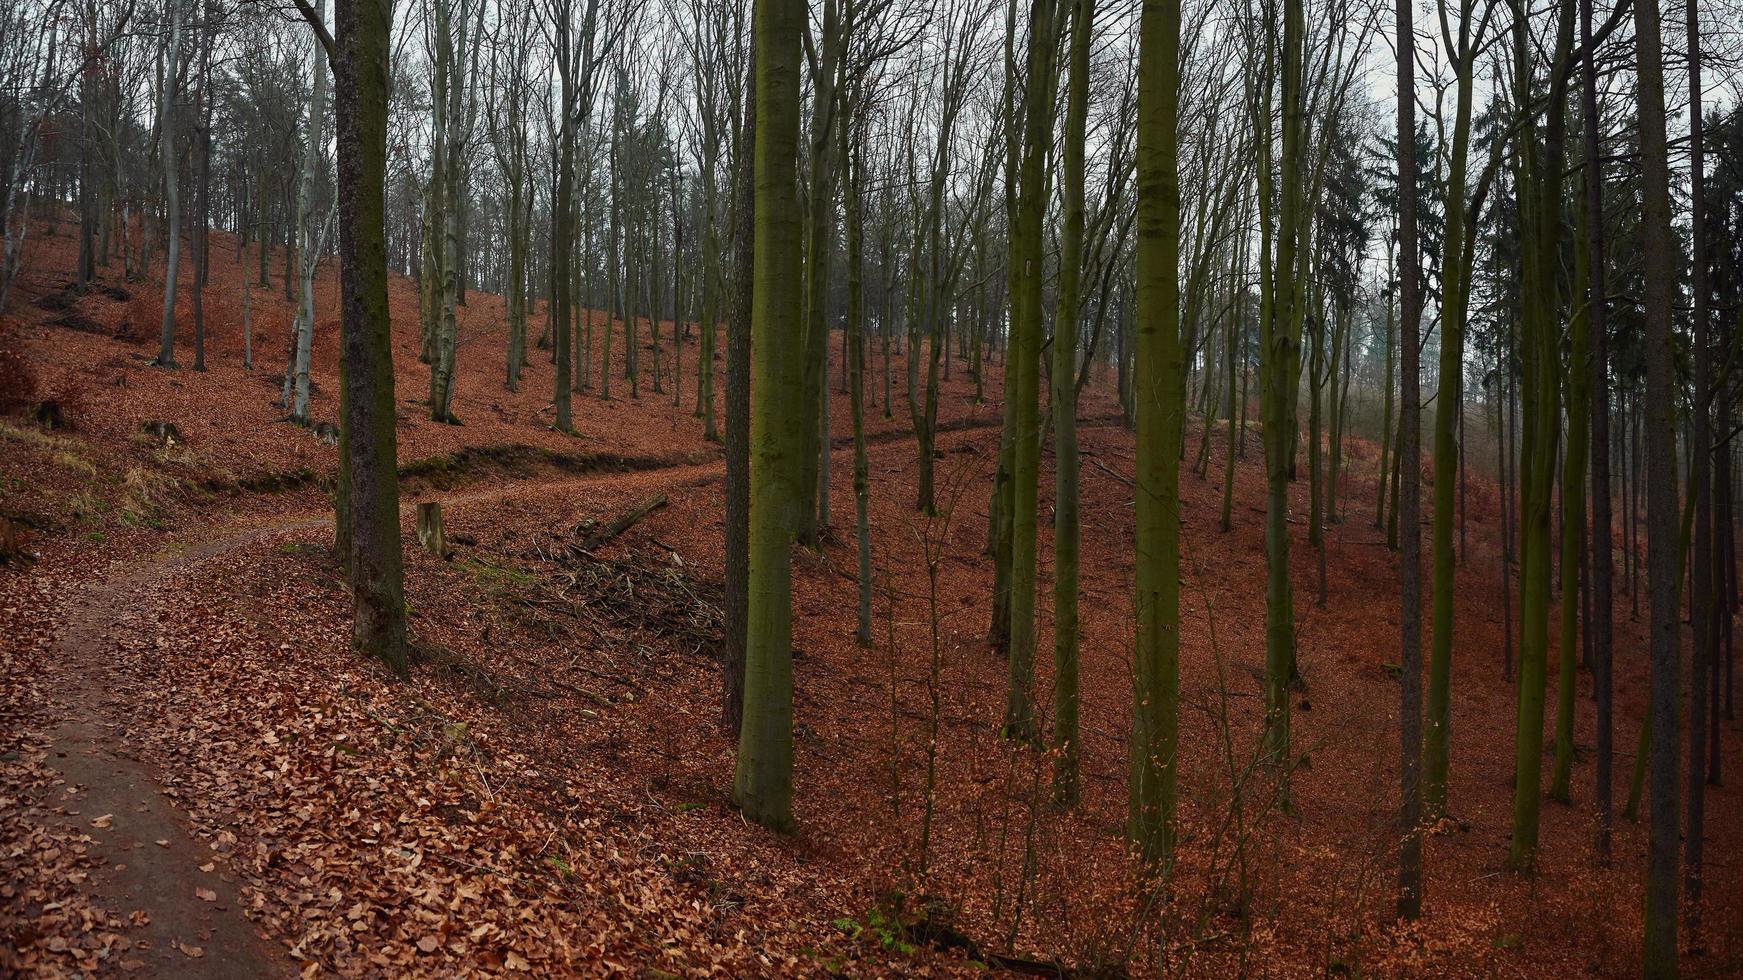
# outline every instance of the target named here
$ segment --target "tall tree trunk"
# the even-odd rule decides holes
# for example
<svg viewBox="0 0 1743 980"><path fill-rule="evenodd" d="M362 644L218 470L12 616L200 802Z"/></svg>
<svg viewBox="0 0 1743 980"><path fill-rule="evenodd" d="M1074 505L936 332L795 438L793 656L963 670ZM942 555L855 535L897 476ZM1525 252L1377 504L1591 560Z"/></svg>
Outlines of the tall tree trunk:
<svg viewBox="0 0 1743 980"><path fill-rule="evenodd" d="M460 138L464 62L469 41L467 14L462 10L457 31L451 21L450 0L436 0L435 9L437 55L433 104L434 120L432 183L438 187L433 195L437 203L438 297L434 356L432 360L429 399L432 421L456 423L451 408L457 349L457 306L463 303L463 222L466 209L463 160L455 145Z"/></svg>
<svg viewBox="0 0 1743 980"><path fill-rule="evenodd" d="M1684 895L1688 934L1696 947L1700 941L1704 838L1708 677L1716 633L1713 590L1712 455L1712 357L1706 263L1706 234L1701 33L1698 0L1687 0L1686 27L1690 105L1690 223L1692 259L1690 277L1693 329L1693 393L1690 454L1690 489L1694 512L1689 580L1692 653L1690 661L1687 801L1684 837Z"/></svg>
<svg viewBox="0 0 1743 980"><path fill-rule="evenodd" d="M593 227L591 219L592 188L593 172L589 166L582 178L579 207L574 209L578 214L581 242L580 266L582 291L572 299L574 325L571 334L574 362L571 379L573 392L584 392L591 389L593 339L595 300L593 254ZM577 277L570 276L571 287ZM571 237L571 255L573 246Z"/></svg>
<svg viewBox="0 0 1743 980"><path fill-rule="evenodd" d="M1351 332L1351 302L1345 297L1339 299L1332 341L1329 381L1330 386L1327 459L1328 469L1326 484L1326 524L1338 524L1341 520L1337 510L1339 497L1343 437L1349 384L1349 336Z"/></svg>
<svg viewBox="0 0 1743 980"><path fill-rule="evenodd" d="M1567 438L1561 478L1562 520L1561 549L1562 596L1560 608L1555 758L1549 797L1560 802L1569 803L1574 752L1574 716L1577 676L1579 598L1584 591L1581 557L1585 549L1585 487L1590 409L1588 402L1589 352L1588 308L1573 315L1569 325L1569 352L1565 374ZM1586 266L1576 263L1572 269L1570 293L1576 297L1585 294Z"/></svg>
<svg viewBox="0 0 1743 980"><path fill-rule="evenodd" d="M1179 469L1185 412L1179 314L1180 186L1178 168L1180 0L1145 0L1140 21L1137 134L1136 305L1137 514L1133 729L1129 747L1129 835L1145 869L1166 872L1172 860L1175 832L1179 681Z"/></svg>
<svg viewBox="0 0 1743 980"><path fill-rule="evenodd" d="M91 118L95 96L93 81L87 73L81 73L79 84L79 141L77 177L78 191L77 204L79 212L78 251L76 270L76 285L81 290L87 287L94 276L97 256L95 233L97 222L97 196L93 188L95 175L92 163L95 134ZM86 43L88 52L94 56L96 43L94 35Z"/></svg>
<svg viewBox="0 0 1743 980"><path fill-rule="evenodd" d="M1236 267L1235 285L1226 342L1226 397L1227 441L1222 496L1220 527L1224 533L1232 530L1232 512L1237 446L1236 380L1237 360L1244 366L1248 254L1246 243L1237 244L1239 258ZM1243 228L1250 213L1248 204L1243 200L1241 215Z"/></svg>
<svg viewBox="0 0 1743 980"><path fill-rule="evenodd" d="M1305 102L1303 91L1303 43L1305 14L1301 0L1284 0L1281 38L1281 164L1278 177L1275 261L1263 272L1269 284L1262 321L1261 408L1267 479L1266 528L1266 681L1264 755L1278 773L1281 801L1287 806L1291 753L1289 685L1294 671L1294 618L1287 492L1292 473L1301 342L1297 268L1303 230L1302 167ZM1271 196L1269 152L1261 164L1261 201Z"/></svg>
<svg viewBox="0 0 1743 980"><path fill-rule="evenodd" d="M1381 451L1379 460L1375 515L1373 527L1380 530L1385 524L1388 483L1392 470L1393 405L1396 325L1394 310L1397 279L1393 269L1395 243L1389 241L1387 247L1387 271L1386 308L1383 398L1381 425Z"/></svg>
<svg viewBox="0 0 1743 980"><path fill-rule="evenodd" d="M1076 392L1078 319L1084 230L1084 149L1087 113L1090 40L1094 18L1094 0L1074 0L1071 11L1069 65L1060 180L1063 208L1051 378L1055 460L1054 575L1054 801L1072 807L1079 799L1078 693L1079 467L1076 427Z"/></svg>
<svg viewBox="0 0 1743 980"><path fill-rule="evenodd" d="M505 292L509 334L504 385L512 392L518 391L526 356L527 282L527 242L530 235L525 180L525 130L518 121L510 121L507 153L509 165L505 180L508 185L508 271ZM520 88L512 88L509 112L517 116L520 112Z"/></svg>
<svg viewBox="0 0 1743 980"><path fill-rule="evenodd" d="M572 220L575 144L573 114L574 82L565 66L562 81L562 118L559 122L558 172L552 221L551 307L548 320L552 326L555 370L553 384L556 429L561 432L572 432L571 274L573 241ZM558 23L559 48L567 47L567 20Z"/></svg>
<svg viewBox="0 0 1743 980"><path fill-rule="evenodd" d="M662 221L657 177L650 176L650 211L649 215L650 237L647 290L649 332L652 343L652 362L651 381L653 394L663 394L662 360L660 323L662 310L663 289L661 236Z"/></svg>
<svg viewBox="0 0 1743 980"><path fill-rule="evenodd" d="M716 184L717 149L707 145L702 148L703 156L702 193L703 197L702 236L698 338L696 415L704 419L704 438L712 443L720 441L714 395L714 364L723 276L720 265L721 237L719 233L719 195Z"/></svg>
<svg viewBox="0 0 1743 980"><path fill-rule="evenodd" d="M865 438L863 320L861 195L864 183L862 135L853 129L856 120L848 112L859 112L860 96L857 90L846 101L849 111L845 113L839 135L848 148L842 155L848 169L843 191L846 218L847 276L847 349L844 353L844 369L849 381L854 449L853 485L854 489L858 567L858 598L856 639L860 646L869 647L872 641L871 622L872 570L869 522L869 463Z"/></svg>
<svg viewBox="0 0 1743 980"><path fill-rule="evenodd" d="M408 668L396 456L396 419L384 228L391 3L387 0L337 0L335 58L341 297L342 301L341 484L349 505L349 567L354 606L353 649L379 657L394 672L404 677Z"/></svg>
<svg viewBox="0 0 1743 980"><path fill-rule="evenodd" d="M600 399L610 401L611 343L616 320L620 315L628 318L621 302L620 279L623 274L621 266L622 255L621 198L618 150L621 127L621 107L614 102L612 118L612 133L609 153L611 173L608 237L606 253L607 271L607 303L602 342L600 374Z"/></svg>
<svg viewBox="0 0 1743 980"><path fill-rule="evenodd" d="M1017 422L1014 372L1010 370L1008 348L1021 313L1023 291L1018 288L1020 267L1016 259L1017 198L1020 179L1021 140L1016 91L1015 37L1018 0L1007 0L1004 57L1003 119L1005 144L1004 175L1008 249L1005 265L1006 295L1008 307L1006 343L1007 349L1002 366L1001 400L1002 428L995 480L989 504L990 549L994 563L990 626L987 641L994 651L1008 656L1010 626L1012 515L1014 487L1013 474ZM886 336L886 417L890 414Z"/></svg>
<svg viewBox="0 0 1743 980"><path fill-rule="evenodd" d="M802 495L802 439L797 437L805 412L802 352L801 229L796 191L800 90L799 42L806 10L798 0L755 0L757 123L755 146L755 269L752 318L755 388L752 401L752 445L748 619L743 717L732 799L751 820L776 830L791 829L792 761L791 546L803 512L810 504Z"/></svg>
<svg viewBox="0 0 1743 980"><path fill-rule="evenodd" d="M257 179L255 208L257 225L256 229L257 251L257 285L263 288L271 288L268 269L268 256L270 249L269 231L267 222L270 206L267 190L266 176L268 167L256 160L259 171ZM124 255L126 251L125 219L122 234Z"/></svg>
<svg viewBox="0 0 1743 980"><path fill-rule="evenodd" d="M1422 894L1421 841L1422 797L1421 779L1422 729L1420 498L1420 328L1421 306L1417 220L1418 196L1415 126L1414 30L1411 0L1396 0L1397 145L1401 322L1400 353L1401 416L1399 453L1401 485L1398 511L1400 527L1401 720L1400 735L1400 862L1396 908L1399 918L1414 919L1421 915ZM1451 416L1443 403L1439 416ZM1436 486L1451 484L1437 478Z"/></svg>
<svg viewBox="0 0 1743 980"><path fill-rule="evenodd" d="M1504 344L1497 343L1497 378L1496 425L1497 467L1499 477L1500 515L1501 583L1503 659L1503 680L1511 681L1513 673L1513 642L1511 590L1514 532L1511 455L1512 409L1511 378Z"/></svg>
<svg viewBox="0 0 1743 980"><path fill-rule="evenodd" d="M1544 702L1546 686L1551 568L1551 519L1560 434L1561 402L1560 326L1554 304L1563 180L1562 132L1565 106L1565 64L1572 45L1572 5L1561 0L1541 134L1528 113L1516 153L1521 263L1521 354L1524 418L1520 472L1523 493L1520 514L1521 541L1520 630L1513 823L1509 860L1514 869L1527 873L1534 869L1539 834ZM1525 22L1516 16L1514 30L1515 86L1531 77Z"/></svg>
<svg viewBox="0 0 1743 980"><path fill-rule="evenodd" d="M684 324L682 290L682 268L683 229L676 167L670 173L670 197L672 204L672 221L673 241L671 271L672 311L672 339L673 361L671 371L674 409L680 407L682 399L682 328ZM655 328L657 336L658 328L657 322Z"/></svg>
<svg viewBox="0 0 1743 980"><path fill-rule="evenodd" d="M311 60L312 93L309 105L303 169L299 189L298 216L299 256L297 272L302 303L296 317L295 347L293 361L294 389L290 417L299 424L309 424L313 329L315 313L313 283L319 260L320 243L317 234L318 220L315 215L315 196L322 149L325 143L324 118L327 96L327 60L324 52L317 50ZM315 13L317 18L324 16L325 0L316 0Z"/></svg>
<svg viewBox="0 0 1743 980"><path fill-rule="evenodd" d="M205 329L203 296L209 269L209 216L212 102L210 93L212 51L216 29L214 22L215 13L208 5L202 14L201 74L199 94L194 105L198 129L198 167L196 181L195 226L195 276L192 307L195 332L195 371L205 371ZM88 240L81 238L82 249L88 254Z"/></svg>
<svg viewBox="0 0 1743 980"><path fill-rule="evenodd" d="M1017 266L1021 316L1012 323L1011 371L1015 372L1013 394L1015 401L1010 592L1010 628L1005 735L1018 741L1031 742L1038 736L1033 703L1033 663L1036 639L1037 532L1037 500L1040 447L1040 421L1038 416L1039 366L1042 337L1043 219L1048 197L1046 159L1050 145L1056 80L1056 0L1031 0L1028 84L1024 105L1024 135L1016 225L1012 234L1012 261Z"/></svg>
<svg viewBox="0 0 1743 980"><path fill-rule="evenodd" d="M1312 345L1308 358L1309 406L1308 434L1309 501L1308 514L1308 542L1315 554L1318 575L1316 605L1322 609L1326 602L1326 577L1325 540L1323 530L1324 507L1323 462L1323 424L1324 386L1327 374L1325 359L1327 335L1324 311L1325 299L1323 286L1316 284L1312 287L1314 294L1312 324L1306 340Z"/></svg>
<svg viewBox="0 0 1743 980"><path fill-rule="evenodd" d="M1673 978L1678 972L1678 934L1677 930L1679 819L1678 763L1680 722L1679 607L1674 415L1676 398L1673 373L1672 326L1675 252L1672 239L1662 40L1658 0L1634 0L1635 44L1642 198L1644 353L1647 389L1643 409L1648 462L1648 567L1650 606L1650 747L1651 793L1643 964L1647 978Z"/></svg>
<svg viewBox="0 0 1743 980"><path fill-rule="evenodd" d="M1455 70L1457 76L1454 132L1443 196L1442 331L1438 377L1441 404L1435 415L1433 503L1431 537L1432 585L1432 626L1423 777L1423 804L1434 819L1446 815L1450 762L1450 696L1455 578L1453 544L1455 466L1462 460L1462 429L1455 443L1454 423L1462 414L1465 321L1473 257L1468 234L1467 177L1477 40L1472 38L1472 4L1461 1ZM1445 404L1450 396L1459 399L1458 412Z"/></svg>
<svg viewBox="0 0 1743 980"><path fill-rule="evenodd" d="M178 192L178 163L174 135L174 100L180 44L180 4L175 0L168 2L169 27L166 45L160 109L161 162L164 169L164 205L168 227L163 310L160 337L160 348L154 363L160 367L174 368L175 306L179 272L181 219Z"/></svg>
<svg viewBox="0 0 1743 980"><path fill-rule="evenodd" d="M725 638L723 662L723 725L738 735L743 714L745 657L748 622L750 468L750 397L755 251L755 170L752 159L757 130L757 85L746 84L743 128L735 155L733 257L733 294L727 329L727 387L725 405ZM753 36L747 76L756 80L757 46Z"/></svg>

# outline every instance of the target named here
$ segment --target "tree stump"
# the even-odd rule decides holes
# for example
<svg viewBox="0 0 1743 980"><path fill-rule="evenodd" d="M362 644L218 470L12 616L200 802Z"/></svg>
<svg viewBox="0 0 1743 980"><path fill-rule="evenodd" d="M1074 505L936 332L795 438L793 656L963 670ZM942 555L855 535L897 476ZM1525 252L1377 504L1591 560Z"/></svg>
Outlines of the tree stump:
<svg viewBox="0 0 1743 980"><path fill-rule="evenodd" d="M15 557L23 554L24 536L21 529L8 518L0 517L0 563L4 563Z"/></svg>
<svg viewBox="0 0 1743 980"><path fill-rule="evenodd" d="M446 558L447 552L441 505L438 501L419 502L417 509L416 529L419 542L426 551L440 558Z"/></svg>

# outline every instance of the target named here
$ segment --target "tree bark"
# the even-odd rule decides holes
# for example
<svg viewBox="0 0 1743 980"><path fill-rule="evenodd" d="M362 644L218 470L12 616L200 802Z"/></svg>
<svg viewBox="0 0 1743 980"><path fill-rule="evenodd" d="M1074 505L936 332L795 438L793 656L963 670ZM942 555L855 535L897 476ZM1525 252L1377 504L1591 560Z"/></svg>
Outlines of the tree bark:
<svg viewBox="0 0 1743 980"><path fill-rule="evenodd" d="M1704 810L1707 768L1706 738L1709 674L1716 633L1713 589L1712 456L1712 387L1713 373L1707 276L1701 31L1698 0L1686 0L1690 143L1690 206L1693 385L1690 451L1690 488L1694 511L1689 576L1692 653L1690 660L1687 799L1684 838L1684 897L1687 931L1693 945L1699 946L1704 850Z"/></svg>
<svg viewBox="0 0 1743 980"><path fill-rule="evenodd" d="M752 157L757 131L757 87L751 83L746 88L744 121L735 155L733 257L734 294L727 329L727 386L725 406L725 646L723 658L723 724L735 735L739 734L743 710L745 657L748 617L750 470L750 402L755 240L755 183ZM748 78L756 79L756 45L752 38Z"/></svg>
<svg viewBox="0 0 1743 980"><path fill-rule="evenodd" d="M1178 757L1179 645L1179 471L1185 410L1179 313L1180 185L1178 167L1180 0L1146 0L1141 12L1138 86L1136 263L1137 267L1135 395L1137 426L1136 634L1133 667L1134 706L1129 755L1128 834L1144 868L1166 872L1173 858Z"/></svg>
<svg viewBox="0 0 1743 980"><path fill-rule="evenodd" d="M791 830L792 750L791 546L802 515L811 502L803 497L800 427L805 413L802 353L801 230L796 191L800 106L799 42L806 12L800 0L755 0L757 127L755 145L755 268L752 310L754 377L751 423L752 446L749 575L744 707L732 800L750 820L779 831Z"/></svg>
<svg viewBox="0 0 1743 980"><path fill-rule="evenodd" d="M1648 589L1650 600L1650 751L1651 793L1643 964L1646 978L1674 978L1678 971L1678 887L1679 809L1678 762L1680 721L1679 606L1674 414L1676 404L1672 343L1674 267L1664 93L1663 44L1658 0L1634 0L1635 44L1642 199L1644 354L1647 383L1643 413L1647 456Z"/></svg>
<svg viewBox="0 0 1743 980"><path fill-rule="evenodd" d="M381 658L391 671L404 677L408 669L396 457L396 419L384 228L389 45L392 18L390 0L337 0L335 65L342 322L341 486L348 501L349 567L354 602L353 649Z"/></svg>
<svg viewBox="0 0 1743 980"><path fill-rule="evenodd" d="M858 82L845 102L840 138L848 150L842 154L847 168L843 192L846 219L847 325L844 359L849 388L854 449L853 484L855 499L858 587L856 640L862 648L871 646L872 561L869 522L869 463L865 435L862 257L863 230L860 197L864 187L863 132L855 128L862 94Z"/></svg>
<svg viewBox="0 0 1743 980"><path fill-rule="evenodd" d="M1055 461L1054 580L1054 767L1053 800L1063 806L1074 806L1079 799L1078 692L1079 631L1078 603L1080 515L1078 489L1080 463L1076 436L1076 393L1078 321L1084 229L1085 137L1087 118L1090 41L1094 18L1094 0L1074 0L1071 8L1069 66L1060 178L1063 209L1051 376Z"/></svg>
<svg viewBox="0 0 1743 980"><path fill-rule="evenodd" d="M1401 721L1400 734L1400 861L1396 910L1401 919L1416 919L1421 915L1422 895L1421 841L1422 791L1421 783L1422 729L1420 494L1420 325L1421 311L1418 226L1413 10L1410 0L1396 0L1397 143L1397 194L1399 203L1400 311L1400 495L1398 513L1400 526ZM1450 416L1443 403L1439 416ZM1451 483L1437 479L1436 487Z"/></svg>
<svg viewBox="0 0 1743 980"><path fill-rule="evenodd" d="M1056 0L1031 0L1028 83L1024 105L1024 131L1016 225L1012 233L1012 261L1017 270L1020 316L1013 320L1010 371L1014 372L1013 396L1015 401L1010 592L1010 627L1007 696L1003 730L1007 738L1032 743L1038 736L1033 704L1037 568L1036 539L1040 428L1038 411L1043 265L1043 220L1048 198L1046 159L1051 142L1055 86Z"/></svg>
<svg viewBox="0 0 1743 980"><path fill-rule="evenodd" d="M1594 800L1596 815L1595 847L1600 863L1607 863L1611 853L1613 739L1612 602L1612 538L1607 317L1603 187L1597 94L1596 53L1592 38L1592 0L1581 0L1582 93L1585 181L1585 253L1590 356L1592 521L1591 566L1593 681L1597 717Z"/></svg>
<svg viewBox="0 0 1743 980"><path fill-rule="evenodd" d="M159 367L174 368L175 307L179 270L180 248L180 211L178 191L178 164L174 136L174 94L177 79L180 42L180 4L175 0L168 2L169 28L166 44L160 108L160 129L162 164L164 171L164 204L168 227L163 310L160 334L160 348L154 363Z"/></svg>

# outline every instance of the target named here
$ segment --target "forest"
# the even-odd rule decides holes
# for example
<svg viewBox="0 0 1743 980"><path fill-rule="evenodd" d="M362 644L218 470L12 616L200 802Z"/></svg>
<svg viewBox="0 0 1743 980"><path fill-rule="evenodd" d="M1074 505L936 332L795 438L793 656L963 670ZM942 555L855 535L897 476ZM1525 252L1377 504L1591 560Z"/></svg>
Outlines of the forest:
<svg viewBox="0 0 1743 980"><path fill-rule="evenodd" d="M1496 977L1743 975L1743 757L1734 706L1743 365L1743 11L1699 0L216 0L12 0L0 5L0 975L27 977L619 976Z"/></svg>

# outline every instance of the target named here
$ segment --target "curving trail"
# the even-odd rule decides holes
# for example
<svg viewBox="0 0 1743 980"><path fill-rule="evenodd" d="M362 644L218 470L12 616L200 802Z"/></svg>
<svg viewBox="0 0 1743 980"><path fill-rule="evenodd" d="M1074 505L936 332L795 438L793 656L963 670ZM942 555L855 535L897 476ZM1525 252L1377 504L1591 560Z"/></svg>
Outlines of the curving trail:
<svg viewBox="0 0 1743 980"><path fill-rule="evenodd" d="M98 865L87 885L95 903L123 914L140 909L149 920L135 930L130 958L144 963L134 975L171 978L279 977L295 975L289 960L244 917L238 901L238 888L217 857L199 844L186 819L163 794L150 765L132 755L125 746L124 710L115 702L111 657L114 635L110 627L143 587L204 559L241 547L268 535L318 525L319 520L303 519L227 536L88 586L67 605L55 656L48 661L48 683L63 694L63 716L53 728L50 764L61 772L68 787L78 789L63 818L91 837L90 853Z"/></svg>
<svg viewBox="0 0 1743 980"><path fill-rule="evenodd" d="M86 886L94 903L123 915L142 910L147 921L131 930L130 976L169 978L292 977L296 963L242 913L239 886L222 859L201 843L186 817L164 794L151 764L131 753L126 744L128 710L115 692L121 688L112 652L120 638L118 620L137 608L150 587L199 563L280 535L331 526L331 512L299 514L225 533L164 557L143 559L127 572L87 584L63 609L55 654L46 665L46 684L61 692L60 717L51 727L51 764L75 791L58 820L91 837L90 854L98 866ZM719 480L725 470L723 459L681 462L635 471L603 471L559 477L535 476L478 490L407 494L402 504L402 521L409 518L418 498L438 498L449 508L534 495L560 495L586 485L643 482L656 475L692 487ZM993 427L997 419L952 428ZM834 452L851 448L851 440L837 441Z"/></svg>
<svg viewBox="0 0 1743 980"><path fill-rule="evenodd" d="M132 930L131 976L159 978L267 978L296 976L295 964L242 913L238 886L222 860L197 839L185 815L165 796L151 764L133 755L126 745L128 710L119 703L112 652L118 638L117 621L138 605L140 595L152 585L207 560L279 535L331 526L331 513L298 515L213 538L166 557L143 560L130 571L88 584L63 609L55 654L46 664L45 684L61 693L58 719L48 732L52 742L49 763L75 792L58 818L73 831L90 835L89 853L98 866L85 886L93 902L123 915L142 910L147 920ZM652 471L591 473L560 479L536 477L482 490L436 494L449 508L534 494L556 494L573 487L648 476L650 472L681 476L685 483L709 482L724 469L721 461L698 464L678 463ZM415 500L408 496L401 517L409 516Z"/></svg>

